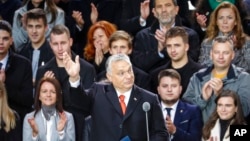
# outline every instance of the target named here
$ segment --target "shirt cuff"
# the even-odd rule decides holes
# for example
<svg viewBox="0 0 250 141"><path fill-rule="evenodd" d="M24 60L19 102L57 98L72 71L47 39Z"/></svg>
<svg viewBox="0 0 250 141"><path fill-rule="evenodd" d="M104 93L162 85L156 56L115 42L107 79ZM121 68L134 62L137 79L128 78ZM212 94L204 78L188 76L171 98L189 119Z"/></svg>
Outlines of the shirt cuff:
<svg viewBox="0 0 250 141"><path fill-rule="evenodd" d="M59 138L60 140L64 138L64 133L65 133L63 129L62 131L58 131Z"/></svg>
<svg viewBox="0 0 250 141"><path fill-rule="evenodd" d="M32 140L35 140L33 141L37 140L38 136L38 135L34 137L32 134Z"/></svg>
<svg viewBox="0 0 250 141"><path fill-rule="evenodd" d="M69 81L71 87L76 88L80 85L80 79L74 82Z"/></svg>
<svg viewBox="0 0 250 141"><path fill-rule="evenodd" d="M141 16L139 20L140 21L140 25L143 27L147 26L146 25L146 20L144 20Z"/></svg>
<svg viewBox="0 0 250 141"><path fill-rule="evenodd" d="M206 31L207 28L205 28L201 27L202 31Z"/></svg>
<svg viewBox="0 0 250 141"><path fill-rule="evenodd" d="M159 52L158 51L158 55L162 58L164 58L165 57L163 53Z"/></svg>

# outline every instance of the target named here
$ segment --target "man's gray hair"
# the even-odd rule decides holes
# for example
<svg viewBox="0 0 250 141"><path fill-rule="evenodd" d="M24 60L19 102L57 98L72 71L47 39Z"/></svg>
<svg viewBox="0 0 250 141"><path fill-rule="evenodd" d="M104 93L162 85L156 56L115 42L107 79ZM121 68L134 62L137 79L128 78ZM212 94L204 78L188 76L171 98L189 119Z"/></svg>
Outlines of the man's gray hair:
<svg viewBox="0 0 250 141"><path fill-rule="evenodd" d="M234 50L234 45L233 41L230 37L226 36L218 36L215 38L214 39L212 43L212 48L216 42L219 43L224 43L229 42L230 46L231 49Z"/></svg>
<svg viewBox="0 0 250 141"><path fill-rule="evenodd" d="M114 54L116 55L111 55L106 62L106 72L110 73L112 71L111 68L111 64L114 62L122 61L126 61L128 63L132 66L132 64L129 57L125 54Z"/></svg>

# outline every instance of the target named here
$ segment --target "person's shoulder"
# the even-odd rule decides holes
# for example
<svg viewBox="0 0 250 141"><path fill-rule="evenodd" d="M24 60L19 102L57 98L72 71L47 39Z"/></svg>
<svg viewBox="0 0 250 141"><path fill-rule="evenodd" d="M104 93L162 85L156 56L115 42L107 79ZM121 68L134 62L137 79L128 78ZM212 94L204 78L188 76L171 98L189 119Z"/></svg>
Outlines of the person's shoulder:
<svg viewBox="0 0 250 141"><path fill-rule="evenodd" d="M25 115L25 119L26 118L34 117L35 111L33 111L28 113Z"/></svg>
<svg viewBox="0 0 250 141"><path fill-rule="evenodd" d="M64 114L65 113L67 117L73 117L72 113L69 112L64 110Z"/></svg>
<svg viewBox="0 0 250 141"><path fill-rule="evenodd" d="M197 35L198 36L197 32L193 29L185 26L182 26L186 31L189 35L189 36L193 35Z"/></svg>
<svg viewBox="0 0 250 141"><path fill-rule="evenodd" d="M9 56L11 60L12 61L23 63L31 63L30 60L23 56L19 54L12 52L8 55L11 55Z"/></svg>
<svg viewBox="0 0 250 141"><path fill-rule="evenodd" d="M80 65L84 67L93 68L94 70L94 67L91 63L87 62L84 58L80 58Z"/></svg>

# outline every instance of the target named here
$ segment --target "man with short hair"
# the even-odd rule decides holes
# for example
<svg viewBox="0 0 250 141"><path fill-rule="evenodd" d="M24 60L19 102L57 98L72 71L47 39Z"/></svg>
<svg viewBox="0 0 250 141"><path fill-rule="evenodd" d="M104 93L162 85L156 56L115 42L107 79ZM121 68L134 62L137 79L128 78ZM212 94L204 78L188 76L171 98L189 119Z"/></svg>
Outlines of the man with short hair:
<svg viewBox="0 0 250 141"><path fill-rule="evenodd" d="M34 8L26 13L25 20L26 25L26 29L30 42L23 48L22 49L19 54L23 55L31 61L32 65L33 79L33 83L35 84L36 75L38 68L48 62L54 55L48 42L45 35L48 27L47 22L46 14L44 10L39 8Z"/></svg>
<svg viewBox="0 0 250 141"><path fill-rule="evenodd" d="M162 110L166 124L167 129L171 139L171 141L185 141L183 140L192 141L201 141L203 123L202 118L202 116L200 108L196 105L192 105L188 103L183 101L180 99L182 88L181 83L181 79L180 75L176 70L172 69L167 69L163 70L159 73L158 78L159 84L157 88L161 101Z"/></svg>
<svg viewBox="0 0 250 141"><path fill-rule="evenodd" d="M154 22L151 27L146 28L137 33L134 40L134 48L132 56L132 60L133 64L143 70L149 72L158 67L164 64L169 61L169 57L165 51L165 44L164 46L165 36L166 32L171 28L175 26L182 26L181 22L177 15L179 8L177 4L177 0L154 0L154 6L153 11L154 15L157 19L157 22ZM190 49L188 51L188 56L192 58L196 62L198 59L200 45L199 44L199 39L198 35L193 29L183 26L188 34L189 40L189 45Z"/></svg>
<svg viewBox="0 0 250 141"><path fill-rule="evenodd" d="M157 95L156 95L134 85L134 75L131 62L128 56L124 54L118 54L110 56L107 61L106 70L107 71L106 75L110 83L95 83L86 93L79 83L80 82L79 69L79 57L73 62L66 52L64 55L64 61L66 70L70 73L71 90L72 92L71 99L78 99L82 100L75 104L77 104L86 107L86 112L90 113L92 121L91 128L91 141L118 141L124 139L135 141L143 141L147 140L147 128L149 129L149 136L148 140L155 141L164 141L168 140L168 137ZM148 120L146 119L145 112L147 112ZM147 121L149 126L147 127Z"/></svg>
<svg viewBox="0 0 250 141"><path fill-rule="evenodd" d="M158 75L160 71L166 69L171 69L169 68L176 70L181 76L182 81L181 82L182 90L180 98L181 98L187 87L190 79L192 75L200 69L202 68L202 66L191 59L188 55L189 46L188 41L188 34L185 29L185 28L179 26L175 26L170 29L167 32L165 36L165 44L167 53L171 60L167 62L163 65L153 70L150 74L152 80L151 84L153 92L157 92L157 88L158 84L157 85L158 79Z"/></svg>
<svg viewBox="0 0 250 141"><path fill-rule="evenodd" d="M33 100L32 73L32 69L30 61L26 58L13 52L13 46L12 30L11 25L7 21L1 20L0 21L0 61L1 65L0 70L0 81L4 82L5 84L8 96L8 102L9 106L17 112L20 116L20 121L24 120L24 116L28 113L32 111L32 106L34 102Z"/></svg>
<svg viewBox="0 0 250 141"><path fill-rule="evenodd" d="M216 105L214 101L217 96L222 89L227 89L235 91L238 94L241 101L243 111L245 118L250 112L250 84L249 86L250 79L250 75L241 68L237 67L231 63L235 55L233 41L229 38L225 36L219 36L214 39L212 44L212 48L210 52L210 56L213 63L213 65L207 67L194 74L191 78L188 86L186 91L183 96L183 100L184 99L194 104L197 104L202 110L203 117L203 121L206 122L208 118L215 109Z"/></svg>
<svg viewBox="0 0 250 141"><path fill-rule="evenodd" d="M109 53L112 55L122 53L128 55L128 56L131 55L133 48L132 41L132 37L126 32L122 30L118 30L111 35L109 39ZM142 70L138 68L133 65L134 66L132 66L135 77L135 84L145 89L149 89L150 88L149 83L150 78L148 74ZM105 78L106 78L106 71L102 71L104 72L99 73L97 77L97 81L98 80Z"/></svg>

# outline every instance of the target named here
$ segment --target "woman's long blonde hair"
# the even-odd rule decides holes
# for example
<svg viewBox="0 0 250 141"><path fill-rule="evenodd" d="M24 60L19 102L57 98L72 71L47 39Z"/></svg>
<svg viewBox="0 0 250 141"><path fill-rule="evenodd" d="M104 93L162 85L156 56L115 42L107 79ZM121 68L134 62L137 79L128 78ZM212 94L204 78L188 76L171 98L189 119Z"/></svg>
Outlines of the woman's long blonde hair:
<svg viewBox="0 0 250 141"><path fill-rule="evenodd" d="M2 128L7 132L11 131L10 130L15 128L16 124L16 117L14 111L9 107L7 99L7 93L4 83L0 81L0 129Z"/></svg>

